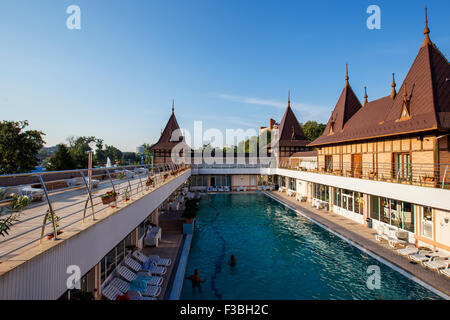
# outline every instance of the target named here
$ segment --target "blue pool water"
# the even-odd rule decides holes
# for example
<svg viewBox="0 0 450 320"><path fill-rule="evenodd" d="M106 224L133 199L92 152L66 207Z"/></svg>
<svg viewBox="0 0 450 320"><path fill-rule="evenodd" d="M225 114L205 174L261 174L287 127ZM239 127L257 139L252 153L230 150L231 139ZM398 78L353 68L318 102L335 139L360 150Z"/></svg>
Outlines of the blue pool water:
<svg viewBox="0 0 450 320"><path fill-rule="evenodd" d="M222 194L202 196L186 272L186 276L193 274L195 268L199 269L201 277L206 280L202 285L202 292L193 295L191 281L185 279L180 299L440 299L438 296L385 265L372 258L345 241L292 211L276 201L262 194ZM379 266L381 273L380 289L369 290L367 286L369 275L366 270L372 265ZM237 265L233 267L227 264L231 254L236 256Z"/></svg>

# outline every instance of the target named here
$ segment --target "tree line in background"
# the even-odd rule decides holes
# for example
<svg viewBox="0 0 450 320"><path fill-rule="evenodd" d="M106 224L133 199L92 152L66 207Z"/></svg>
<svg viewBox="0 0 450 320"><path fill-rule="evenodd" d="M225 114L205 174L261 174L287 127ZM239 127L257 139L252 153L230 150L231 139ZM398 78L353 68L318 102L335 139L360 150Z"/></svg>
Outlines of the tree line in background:
<svg viewBox="0 0 450 320"><path fill-rule="evenodd" d="M37 130L25 130L28 125L28 121L0 121L0 174L25 173L35 169L39 164L43 163L44 167L50 171L61 170L82 169L87 167L88 163L88 151L92 150L91 145L95 144L95 156L93 160L93 166L106 164L108 157L114 165L118 161L121 165L128 164L136 164L141 161L140 157L134 152L123 152L111 145L103 145L103 140L92 136L73 137L69 137L67 145L63 143L51 148L43 148L45 143L44 138L45 134Z"/></svg>
<svg viewBox="0 0 450 320"><path fill-rule="evenodd" d="M113 164L117 162L121 165L130 164L138 164L141 160L140 156L133 152L123 152L111 145L104 145L103 140L92 136L71 137L67 138L68 144L63 143L51 148L43 148L45 143L44 138L45 134L37 130L25 130L28 125L28 121L0 121L0 174L8 174L29 172L34 169L42 162L48 171L79 169L87 168L88 163L88 151L92 150L91 145L95 145L95 156L93 160L93 166L105 165L108 157ZM257 152L260 139L271 142L271 135L270 131L266 131L260 136L250 137L249 139L239 142L238 145L230 148L225 147L222 151L227 152L231 149L235 151L242 150L247 153L252 153ZM303 130L308 140L312 141L319 137L323 132L326 126L315 121L307 121L303 126ZM146 153L149 154L150 144L143 144ZM202 149L212 148L207 143Z"/></svg>

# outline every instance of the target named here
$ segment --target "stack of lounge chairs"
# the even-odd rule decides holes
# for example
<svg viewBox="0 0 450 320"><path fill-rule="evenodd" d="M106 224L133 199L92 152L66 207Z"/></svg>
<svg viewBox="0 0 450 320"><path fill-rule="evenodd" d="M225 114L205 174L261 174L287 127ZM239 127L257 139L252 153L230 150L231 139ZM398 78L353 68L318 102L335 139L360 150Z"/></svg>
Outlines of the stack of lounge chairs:
<svg viewBox="0 0 450 320"><path fill-rule="evenodd" d="M162 230L161 227L149 227L144 238L144 245L147 246L158 246L159 241L161 241L162 234Z"/></svg>
<svg viewBox="0 0 450 320"><path fill-rule="evenodd" d="M399 247L399 246L403 247L407 245L408 243L408 232L406 231L398 230L391 228L388 226L381 227L381 225L377 230L377 235L375 236L376 240L381 242L383 240L388 242L389 246L395 249Z"/></svg>
<svg viewBox="0 0 450 320"><path fill-rule="evenodd" d="M119 297L127 294L130 300L156 300L161 293L162 289L161 287L164 280L164 276L167 272L167 266L171 265L171 260L167 258L162 258L156 255L147 256L138 251L134 251L131 255L127 255L122 263L115 271L115 276L102 290L102 295L109 300L115 300Z"/></svg>

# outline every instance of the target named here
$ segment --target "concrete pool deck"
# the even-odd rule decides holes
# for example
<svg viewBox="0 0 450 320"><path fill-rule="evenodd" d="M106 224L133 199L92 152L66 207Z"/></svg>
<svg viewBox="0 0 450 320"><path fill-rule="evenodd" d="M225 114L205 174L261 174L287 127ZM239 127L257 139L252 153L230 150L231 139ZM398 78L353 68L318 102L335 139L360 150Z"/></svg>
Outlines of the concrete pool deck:
<svg viewBox="0 0 450 320"><path fill-rule="evenodd" d="M450 279L441 274L428 269L421 265L412 263L409 259L398 254L385 243L376 242L375 238L376 230L368 228L354 221L335 213L324 210L319 210L306 203L301 203L283 193L271 191L273 192L263 192L266 194L297 211L341 236L353 242L362 248L385 260L397 268L410 274L413 280L417 279L445 294L447 299L450 295Z"/></svg>
<svg viewBox="0 0 450 320"><path fill-rule="evenodd" d="M161 293L158 299L164 300L168 298L168 293L170 293L173 280L178 268L178 258L184 242L184 236L182 230L182 220L180 222L181 212L169 212L169 213L161 215L159 219L159 224L162 230L162 238L157 247L144 247L143 253L147 255L158 255L163 258L170 258L172 262L170 266L167 267L167 272L164 276L164 280L161 287L162 289Z"/></svg>

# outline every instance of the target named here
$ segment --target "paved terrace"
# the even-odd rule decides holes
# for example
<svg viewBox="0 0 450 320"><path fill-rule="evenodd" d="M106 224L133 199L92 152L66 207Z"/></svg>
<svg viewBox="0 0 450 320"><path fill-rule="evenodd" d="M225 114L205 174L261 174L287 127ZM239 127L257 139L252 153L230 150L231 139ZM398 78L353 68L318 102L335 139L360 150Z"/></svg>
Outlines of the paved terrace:
<svg viewBox="0 0 450 320"><path fill-rule="evenodd" d="M308 217L318 222L369 251L381 257L396 266L406 271L426 283L446 294L450 297L450 280L443 275L428 269L421 265L417 264L411 263L409 259L398 254L385 243L380 243L375 240L376 230L367 228L362 225L335 213L324 210L318 210L307 204L296 201L294 197L289 197L286 193L274 192L265 192L268 194L291 207L299 211Z"/></svg>
<svg viewBox="0 0 450 320"><path fill-rule="evenodd" d="M156 186L146 188L145 183L147 174L136 175L133 179L114 180L115 189L121 193L131 186L130 200L124 201L120 195L117 199L117 206L113 208L109 205L103 205L100 196L106 192L113 189L109 180L101 181L97 187L92 189L92 194L95 213L95 221L92 215L91 202L87 203L86 215L83 223L83 216L88 194L85 187L80 187L52 192L49 197L55 214L60 217L59 228L63 233L57 236L57 240L44 238L40 241L43 222L44 217L48 209L47 201L33 202L20 214L19 221L14 224L6 237L0 239L0 276L27 261L68 239L82 231L87 229L151 193L184 173L184 171L173 176L169 175L165 181L162 177L164 173L157 174L152 177L156 182ZM47 223L44 236L53 232L52 223Z"/></svg>

